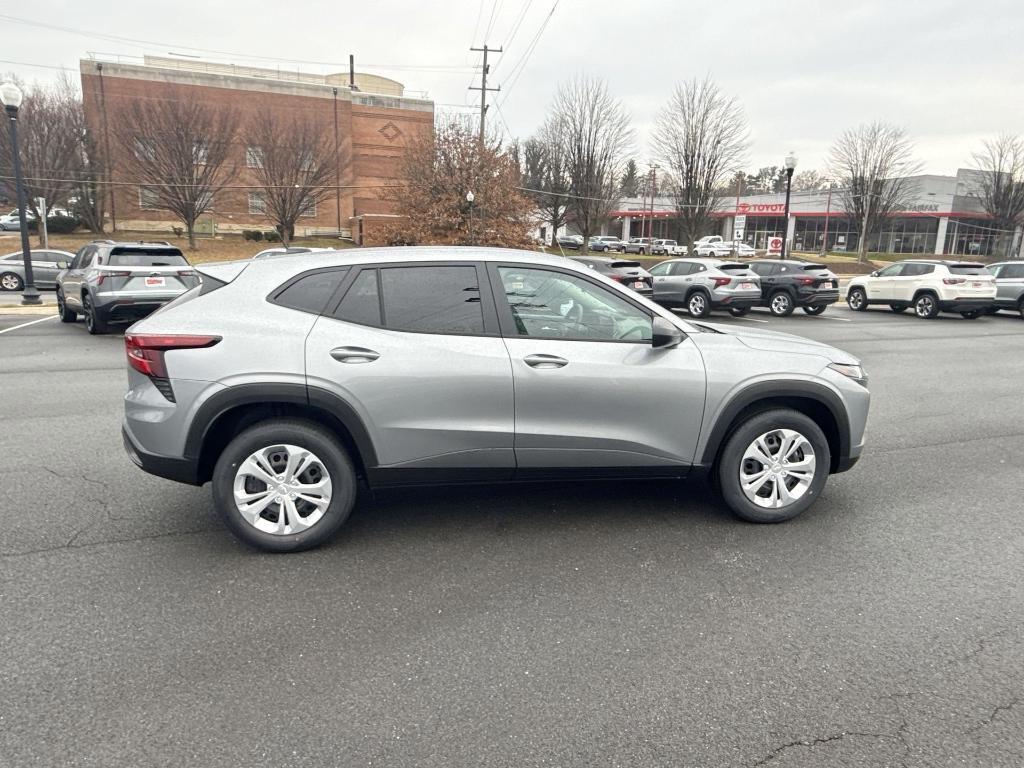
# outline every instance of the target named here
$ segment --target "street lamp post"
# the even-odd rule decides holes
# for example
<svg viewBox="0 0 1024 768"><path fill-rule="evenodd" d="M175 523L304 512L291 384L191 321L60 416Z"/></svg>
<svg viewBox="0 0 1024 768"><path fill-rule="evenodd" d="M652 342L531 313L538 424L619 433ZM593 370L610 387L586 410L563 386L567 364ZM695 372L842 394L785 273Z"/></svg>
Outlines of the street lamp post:
<svg viewBox="0 0 1024 768"><path fill-rule="evenodd" d="M470 244L475 246L475 241L473 225L473 213L475 196L472 191L468 191L466 195L466 199L469 206L469 230Z"/></svg>
<svg viewBox="0 0 1024 768"><path fill-rule="evenodd" d="M25 274L21 304L26 305L38 305L42 303L34 282L32 267L28 227L27 202L21 166L17 135L17 115L23 100L22 90L13 82L5 82L0 87L0 102L4 106L8 119L19 215L23 262Z"/></svg>
<svg viewBox="0 0 1024 768"><path fill-rule="evenodd" d="M820 250L820 256L824 258L828 250L828 242L829 226L831 207L831 202L833 187L833 181L830 179L828 183L828 187L825 219L823 241Z"/></svg>
<svg viewBox="0 0 1024 768"><path fill-rule="evenodd" d="M787 249L790 225L790 206L791 186L793 174L797 163L797 158L794 153L790 152L785 158L784 162L785 166L786 178L785 218L785 230L783 238L780 258L785 261L787 254Z"/></svg>

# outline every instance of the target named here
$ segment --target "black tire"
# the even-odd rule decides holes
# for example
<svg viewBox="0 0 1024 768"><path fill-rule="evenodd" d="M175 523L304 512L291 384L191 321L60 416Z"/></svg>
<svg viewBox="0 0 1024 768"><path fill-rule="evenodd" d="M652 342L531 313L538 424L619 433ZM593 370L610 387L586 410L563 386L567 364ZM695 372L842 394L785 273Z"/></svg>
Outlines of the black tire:
<svg viewBox="0 0 1024 768"><path fill-rule="evenodd" d="M805 306L801 307L805 313L809 315L815 316L823 314L827 310L828 306L827 304L819 304L821 305Z"/></svg>
<svg viewBox="0 0 1024 768"><path fill-rule="evenodd" d="M1020 316L1023 321L1024 319L1024 296L1018 302L1017 309Z"/></svg>
<svg viewBox="0 0 1024 768"><path fill-rule="evenodd" d="M854 311L865 311L868 306L866 294L862 288L858 287L854 287L849 290L846 299L849 308Z"/></svg>
<svg viewBox="0 0 1024 768"><path fill-rule="evenodd" d="M710 299L706 293L700 289L691 293L686 300L686 305L687 311L692 317L699 318L703 318L710 314L711 310L711 304Z"/></svg>
<svg viewBox="0 0 1024 768"><path fill-rule="evenodd" d="M906 311L909 307L909 305L903 304L894 304L889 305L892 312L897 313L902 313Z"/></svg>
<svg viewBox="0 0 1024 768"><path fill-rule="evenodd" d="M357 496L357 477L352 461L346 451L329 431L311 422L281 418L259 423L245 430L233 438L218 458L212 477L212 490L215 506L231 533L241 541L255 548L273 552L296 552L319 546L331 538L349 517ZM319 459L331 483L331 499L320 520L304 530L288 534L277 534L258 530L243 517L234 500L234 482L239 466L254 452L280 444L292 445L311 452ZM267 512L273 516L281 514L279 504L276 512Z"/></svg>
<svg viewBox="0 0 1024 768"><path fill-rule="evenodd" d="M793 313L795 306L792 297L787 291L779 290L770 295L768 302L768 307L771 314L777 317L788 317Z"/></svg>
<svg viewBox="0 0 1024 768"><path fill-rule="evenodd" d="M828 442L820 427L806 415L790 409L775 409L753 415L735 427L726 442L716 466L717 479L724 500L734 514L746 521L760 523L776 523L791 519L809 508L817 499L826 483L830 467L830 450ZM814 452L815 470L811 482L802 496L786 506L777 509L761 507L748 499L741 487L740 473L744 465L744 454L758 437L777 429L789 429L797 432L806 438ZM780 477L781 482L790 482Z"/></svg>
<svg viewBox="0 0 1024 768"><path fill-rule="evenodd" d="M922 319L934 319L940 312L938 300L934 293L927 292L919 295L914 299L914 308L916 316Z"/></svg>
<svg viewBox="0 0 1024 768"><path fill-rule="evenodd" d="M5 272L0 277L0 290L11 292L21 291L24 287L24 281L22 277L12 272Z"/></svg>
<svg viewBox="0 0 1024 768"><path fill-rule="evenodd" d="M960 312L961 316L966 319L974 320L979 318L981 314L981 310L971 310L969 311L964 311Z"/></svg>
<svg viewBox="0 0 1024 768"><path fill-rule="evenodd" d="M102 319L98 315L91 298L88 293L83 293L82 300L83 312L86 328L89 334L94 335L99 335L106 334L109 330L107 323Z"/></svg>
<svg viewBox="0 0 1024 768"><path fill-rule="evenodd" d="M64 296L62 291L58 289L56 297L57 298L58 314L62 323L74 323L77 319L77 313L67 307Z"/></svg>
<svg viewBox="0 0 1024 768"><path fill-rule="evenodd" d="M735 317L743 317L749 314L751 307L734 307L729 309L730 314Z"/></svg>

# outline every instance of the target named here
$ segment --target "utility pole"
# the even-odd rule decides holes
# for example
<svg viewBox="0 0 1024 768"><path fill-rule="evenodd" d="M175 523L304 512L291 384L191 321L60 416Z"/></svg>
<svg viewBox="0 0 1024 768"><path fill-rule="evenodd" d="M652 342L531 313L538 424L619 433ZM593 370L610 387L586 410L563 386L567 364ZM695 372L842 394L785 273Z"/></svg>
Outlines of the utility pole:
<svg viewBox="0 0 1024 768"><path fill-rule="evenodd" d="M487 88L487 79L489 71L488 56L489 52L501 53L504 49L500 48L490 48L486 43L482 48L472 47L469 49L473 52L482 52L483 56L481 82L481 87L469 86L469 90L479 90L481 93L479 140L482 147L485 140L485 121L487 109L486 96L488 91L496 92L500 90L500 86L493 88Z"/></svg>

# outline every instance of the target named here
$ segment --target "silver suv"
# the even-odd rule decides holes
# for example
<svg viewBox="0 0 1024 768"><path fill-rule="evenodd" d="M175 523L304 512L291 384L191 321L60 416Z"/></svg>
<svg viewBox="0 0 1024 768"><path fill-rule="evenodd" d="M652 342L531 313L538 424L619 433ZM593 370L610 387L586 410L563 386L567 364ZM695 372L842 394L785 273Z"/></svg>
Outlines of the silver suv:
<svg viewBox="0 0 1024 768"><path fill-rule="evenodd" d="M996 280L997 294L993 311L998 311L1002 309L1017 311L1024 320L1024 261L1010 261L989 265L988 270L994 275Z"/></svg>
<svg viewBox="0 0 1024 768"><path fill-rule="evenodd" d="M730 310L735 314L743 313L761 301L761 279L748 265L711 258L669 259L649 269L654 281L654 300L663 306L671 308L684 308L695 318L705 317L714 309Z"/></svg>
<svg viewBox="0 0 1024 768"><path fill-rule="evenodd" d="M69 264L62 264L63 270L57 274L57 296L58 312L62 322L73 323L81 313L89 334L102 334L108 332L110 324L129 323L144 317L188 290L199 285L199 278L179 249L166 243L132 242L118 243L106 240L89 243L81 248Z"/></svg>
<svg viewBox="0 0 1024 768"><path fill-rule="evenodd" d="M214 501L231 531L250 544L276 552L302 549L324 542L342 525L354 504L359 480L373 487L400 484L712 475L729 507L745 521L784 521L807 509L822 493L828 474L848 470L861 454L869 403L865 374L856 358L832 347L782 334L687 323L621 285L570 260L522 251L441 247L370 249L200 266L203 284L129 329L125 337L129 370L123 429L125 447L136 464L153 474L196 485L211 481Z"/></svg>

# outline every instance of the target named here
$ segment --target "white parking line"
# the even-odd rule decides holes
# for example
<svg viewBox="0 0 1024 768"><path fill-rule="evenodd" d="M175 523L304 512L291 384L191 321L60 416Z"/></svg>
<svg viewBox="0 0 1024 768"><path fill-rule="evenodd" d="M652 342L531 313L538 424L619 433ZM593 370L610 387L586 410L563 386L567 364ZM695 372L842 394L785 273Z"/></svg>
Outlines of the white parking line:
<svg viewBox="0 0 1024 768"><path fill-rule="evenodd" d="M852 320L848 318L843 318L831 316L827 316L823 314L823 315L818 316L824 319L837 321L844 322L852 322Z"/></svg>
<svg viewBox="0 0 1024 768"><path fill-rule="evenodd" d="M38 319L0 330L0 334L6 333L49 320L55 319L58 315L52 315Z"/></svg>
<svg viewBox="0 0 1024 768"><path fill-rule="evenodd" d="M757 319L749 317L735 317L734 319L766 324L770 321Z"/></svg>

